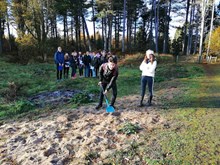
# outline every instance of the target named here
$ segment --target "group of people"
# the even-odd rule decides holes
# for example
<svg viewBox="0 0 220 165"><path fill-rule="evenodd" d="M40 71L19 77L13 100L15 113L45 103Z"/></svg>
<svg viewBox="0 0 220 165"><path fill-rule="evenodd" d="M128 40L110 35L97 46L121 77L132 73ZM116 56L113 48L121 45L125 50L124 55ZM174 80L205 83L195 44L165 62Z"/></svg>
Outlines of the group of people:
<svg viewBox="0 0 220 165"><path fill-rule="evenodd" d="M99 77L99 81L98 85L101 86L98 105L95 107L97 110L101 108L103 104L103 99L105 94L112 88L112 96L110 106L114 107L117 95L117 85L116 81L118 76L118 71L117 60L116 56L109 53L107 55L105 51L99 52L90 52L88 51L84 54L78 52L73 51L69 56L67 52L64 56L61 47L58 47L58 49L54 56L55 63L57 68L57 80L62 80L62 70L64 70L64 78L68 78L69 70L70 66L72 69L71 77L74 79L76 76L76 69L79 68L79 76L83 76L83 71L85 77ZM146 86L148 85L149 97L147 102L148 107L152 105L153 94L153 90L155 71L157 66L157 62L153 50L147 50L144 58L139 68L142 72L141 81L141 97L139 107L145 106L143 102L146 90Z"/></svg>
<svg viewBox="0 0 220 165"><path fill-rule="evenodd" d="M114 62L117 63L117 57L109 52L107 53L104 51L100 51L92 52L88 51L83 54L80 52L73 51L71 54L66 53L64 54L61 47L58 47L58 48L54 55L54 60L56 65L57 73L57 81L59 81L63 79L62 75L64 74L64 79L68 79L69 77L70 67L71 69L71 73L70 75L72 79L75 79L77 74L77 69L78 71L79 77L98 77L99 75L99 69L102 64L107 62L108 61L108 57L110 56L114 57Z"/></svg>

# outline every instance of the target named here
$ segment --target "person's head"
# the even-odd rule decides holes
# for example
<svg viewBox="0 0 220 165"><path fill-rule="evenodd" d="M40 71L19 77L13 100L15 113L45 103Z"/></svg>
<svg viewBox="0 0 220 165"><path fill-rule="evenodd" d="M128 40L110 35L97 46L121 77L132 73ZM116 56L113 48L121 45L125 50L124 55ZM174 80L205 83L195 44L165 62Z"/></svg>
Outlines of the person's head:
<svg viewBox="0 0 220 165"><path fill-rule="evenodd" d="M73 55L76 56L77 56L77 52L75 51Z"/></svg>
<svg viewBox="0 0 220 165"><path fill-rule="evenodd" d="M79 55L83 54L81 53L83 52L79 51Z"/></svg>
<svg viewBox="0 0 220 165"><path fill-rule="evenodd" d="M62 51L62 48L60 47L59 46L57 50L60 52Z"/></svg>
<svg viewBox="0 0 220 165"><path fill-rule="evenodd" d="M113 69L115 66L114 60L112 56L111 56L109 57L108 58L108 65L110 70L114 70Z"/></svg>
<svg viewBox="0 0 220 165"><path fill-rule="evenodd" d="M151 54L154 55L154 51L149 49L146 51L146 55L149 60Z"/></svg>
<svg viewBox="0 0 220 165"><path fill-rule="evenodd" d="M105 56L106 55L106 51L104 50L101 52L102 56Z"/></svg>
<svg viewBox="0 0 220 165"><path fill-rule="evenodd" d="M88 51L86 51L86 55L89 55L91 53Z"/></svg>
<svg viewBox="0 0 220 165"><path fill-rule="evenodd" d="M64 58L65 60L69 59L69 57L68 53L65 53Z"/></svg>
<svg viewBox="0 0 220 165"><path fill-rule="evenodd" d="M152 54L150 54L149 59L152 63L155 59L155 56Z"/></svg>

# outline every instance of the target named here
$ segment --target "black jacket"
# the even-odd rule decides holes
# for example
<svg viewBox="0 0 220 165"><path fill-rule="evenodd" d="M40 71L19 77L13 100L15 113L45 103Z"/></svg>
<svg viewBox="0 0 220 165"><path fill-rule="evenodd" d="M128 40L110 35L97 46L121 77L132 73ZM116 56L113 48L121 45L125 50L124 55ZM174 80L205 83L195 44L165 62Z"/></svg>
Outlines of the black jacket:
<svg viewBox="0 0 220 165"><path fill-rule="evenodd" d="M118 76L118 68L116 64L115 65L113 69L111 70L109 69L108 64L109 63L106 63L102 64L99 71L100 76L100 80L103 84L104 83L108 84L106 90L109 90L116 81Z"/></svg>

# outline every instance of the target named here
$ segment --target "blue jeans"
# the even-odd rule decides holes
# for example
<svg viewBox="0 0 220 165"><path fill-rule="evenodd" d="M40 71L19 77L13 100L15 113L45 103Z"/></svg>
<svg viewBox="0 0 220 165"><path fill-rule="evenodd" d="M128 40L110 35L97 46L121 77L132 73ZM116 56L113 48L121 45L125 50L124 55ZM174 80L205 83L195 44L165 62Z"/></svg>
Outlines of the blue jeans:
<svg viewBox="0 0 220 165"><path fill-rule="evenodd" d="M90 67L91 66L85 66L85 70L84 75L85 77L89 77Z"/></svg>
<svg viewBox="0 0 220 165"><path fill-rule="evenodd" d="M148 90L151 98L152 96L153 98L153 90L154 78L152 77L146 76L142 76L141 81L141 92L142 102L145 94L146 89L146 85L148 85Z"/></svg>
<svg viewBox="0 0 220 165"><path fill-rule="evenodd" d="M92 69L92 77L96 77L96 73L95 69L96 68Z"/></svg>

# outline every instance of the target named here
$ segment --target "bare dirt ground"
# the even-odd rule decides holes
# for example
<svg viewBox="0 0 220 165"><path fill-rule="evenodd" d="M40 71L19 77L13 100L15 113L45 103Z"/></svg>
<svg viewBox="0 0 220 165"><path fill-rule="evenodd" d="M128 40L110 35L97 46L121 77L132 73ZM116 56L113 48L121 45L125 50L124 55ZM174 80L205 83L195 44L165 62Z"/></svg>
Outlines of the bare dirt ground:
<svg viewBox="0 0 220 165"><path fill-rule="evenodd" d="M147 106L139 108L137 106L139 102L139 96L135 95L133 96L128 96L118 99L117 98L116 112L110 114L105 112L105 107L98 111L94 110L95 105L87 105L74 110L70 109L64 109L41 115L38 119L24 119L20 121L13 121L0 126L0 164L45 164L86 164L88 161L88 155L94 152L100 154L95 161L98 164L103 164L108 162L108 157L117 150L124 149L128 147L130 141L134 140L144 140L140 138L141 134L151 131L159 127L166 125L166 121L158 114L158 104L157 97L154 98L154 105L150 107ZM141 129L139 134L133 134L129 136L118 132L119 128L127 122L139 125Z"/></svg>

